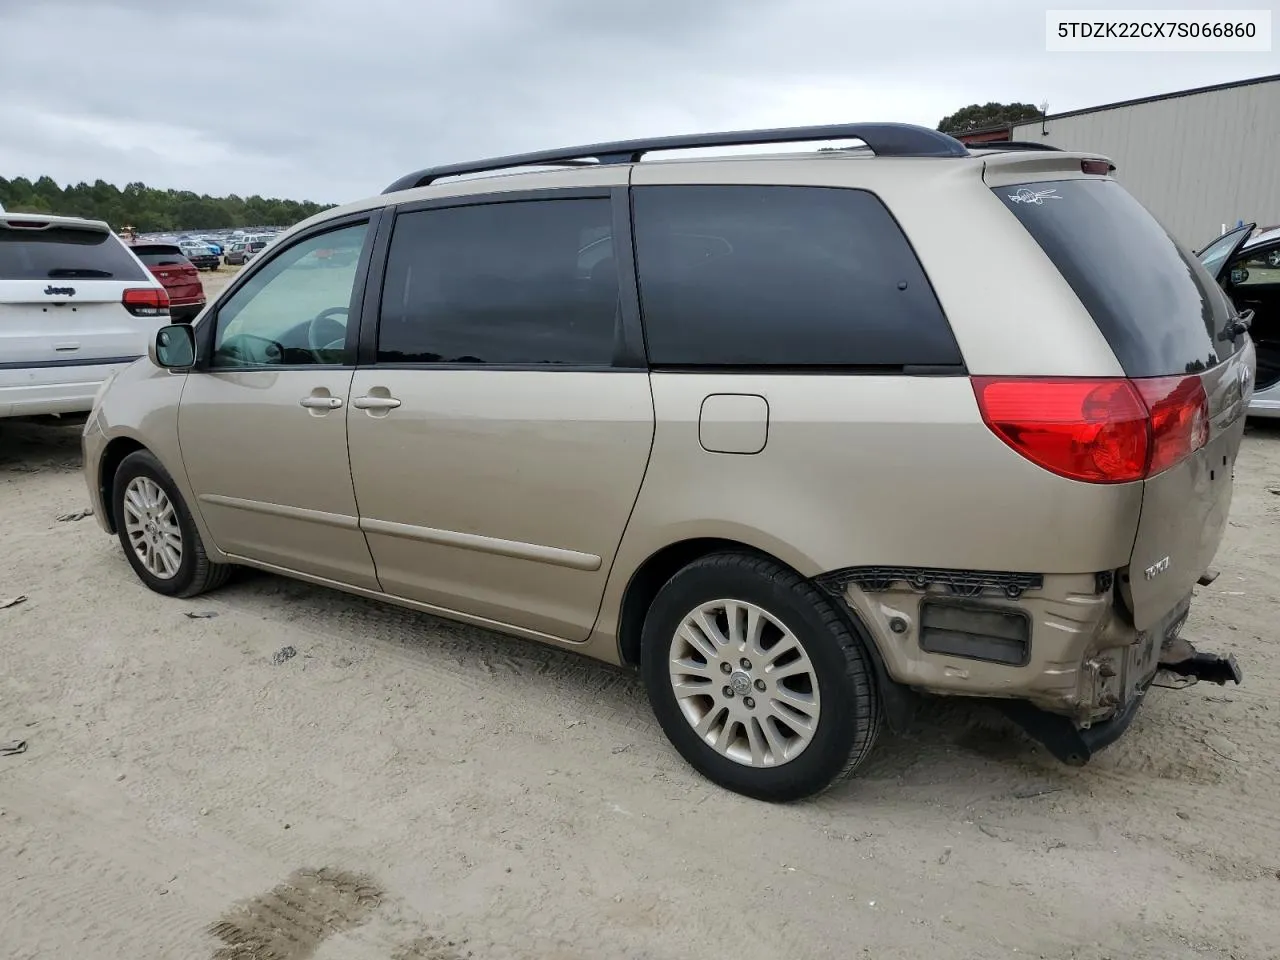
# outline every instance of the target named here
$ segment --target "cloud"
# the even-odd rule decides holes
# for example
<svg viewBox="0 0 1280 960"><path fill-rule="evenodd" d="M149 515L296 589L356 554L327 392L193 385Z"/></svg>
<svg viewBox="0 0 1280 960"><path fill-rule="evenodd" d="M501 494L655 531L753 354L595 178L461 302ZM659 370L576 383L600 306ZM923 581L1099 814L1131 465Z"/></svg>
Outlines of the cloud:
<svg viewBox="0 0 1280 960"><path fill-rule="evenodd" d="M823 0L657 0L628 4L594 0L267 0L236 5L157 4L147 0L9 0L0 5L5 56L0 59L0 175L142 182L157 186L338 202L376 192L403 173L426 165L604 139L757 126L895 119L929 124L971 101L1048 99L1053 111L1280 71L1276 55L1070 55L1044 52L1044 11L1019 0L989 0L983 7L938 0L886 4Z"/></svg>

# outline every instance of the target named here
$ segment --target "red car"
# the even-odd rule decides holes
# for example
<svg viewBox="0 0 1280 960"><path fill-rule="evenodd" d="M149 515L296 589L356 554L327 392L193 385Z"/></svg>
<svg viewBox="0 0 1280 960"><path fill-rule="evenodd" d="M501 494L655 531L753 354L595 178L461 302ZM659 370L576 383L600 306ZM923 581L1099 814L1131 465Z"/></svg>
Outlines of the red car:
<svg viewBox="0 0 1280 960"><path fill-rule="evenodd" d="M198 270L176 244L154 243L135 243L130 247L147 268L165 288L170 297L170 314L174 322L190 322L205 307L206 299Z"/></svg>

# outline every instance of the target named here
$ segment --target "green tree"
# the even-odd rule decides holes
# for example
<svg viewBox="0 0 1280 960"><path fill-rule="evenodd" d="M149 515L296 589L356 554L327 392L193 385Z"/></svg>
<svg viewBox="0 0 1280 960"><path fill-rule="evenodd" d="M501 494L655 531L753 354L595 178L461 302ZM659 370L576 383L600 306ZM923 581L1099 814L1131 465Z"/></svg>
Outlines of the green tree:
<svg viewBox="0 0 1280 960"><path fill-rule="evenodd" d="M143 232L216 229L264 225L289 226L331 206L308 202L240 196L214 197L187 191L154 189L140 182L129 182L123 190L98 178L92 185L85 182L61 187L47 175L33 182L20 176L10 180L0 177L0 205L10 212L46 213L104 220L116 229L128 224Z"/></svg>
<svg viewBox="0 0 1280 960"><path fill-rule="evenodd" d="M939 123L937 129L941 132L951 134L963 133L989 127L1008 126L1037 119L1041 116L1041 110L1034 105L1025 103L1007 103L989 102L985 104L974 104L967 106L944 118Z"/></svg>

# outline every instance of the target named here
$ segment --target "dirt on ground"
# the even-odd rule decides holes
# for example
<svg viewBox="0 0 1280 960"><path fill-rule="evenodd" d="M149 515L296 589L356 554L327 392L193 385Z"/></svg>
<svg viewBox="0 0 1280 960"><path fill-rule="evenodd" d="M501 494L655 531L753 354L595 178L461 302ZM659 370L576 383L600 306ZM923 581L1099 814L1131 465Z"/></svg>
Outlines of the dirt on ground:
<svg viewBox="0 0 1280 960"><path fill-rule="evenodd" d="M241 270L242 266L229 266L224 264L217 270L201 271L200 275L207 302L212 302L230 283Z"/></svg>
<svg viewBox="0 0 1280 960"><path fill-rule="evenodd" d="M0 954L8 960L77 957L183 960L538 960L996 957L1273 960L1280 944L1280 459L1280 429L1251 427L1237 466L1235 502L1215 584L1201 589L1185 633L1205 648L1236 654L1246 676L1244 686L1154 690L1129 735L1081 769L1063 767L980 705L933 703L905 737L885 737L859 777L810 802L774 807L721 791L691 772L663 739L633 675L550 649L272 576L244 572L222 591L186 602L149 593L85 510L76 428L0 425Z"/></svg>

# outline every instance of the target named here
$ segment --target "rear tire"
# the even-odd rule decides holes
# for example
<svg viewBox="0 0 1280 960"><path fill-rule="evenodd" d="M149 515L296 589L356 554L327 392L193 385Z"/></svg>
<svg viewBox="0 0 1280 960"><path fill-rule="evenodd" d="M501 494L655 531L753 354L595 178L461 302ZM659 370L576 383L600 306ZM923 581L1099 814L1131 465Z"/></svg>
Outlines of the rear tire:
<svg viewBox="0 0 1280 960"><path fill-rule="evenodd" d="M232 567L209 559L194 521L175 483L158 459L148 451L139 450L125 457L117 468L112 489L112 508L117 534L128 561L141 581L154 592L173 597L192 597L221 586L230 574Z"/></svg>
<svg viewBox="0 0 1280 960"><path fill-rule="evenodd" d="M706 556L681 570L660 590L647 613L642 636L642 671L651 706L666 735L687 762L710 780L735 792L766 801L790 801L810 796L851 775L868 756L877 737L881 720L879 694L869 654L833 602L801 576L768 558L729 551Z"/></svg>

